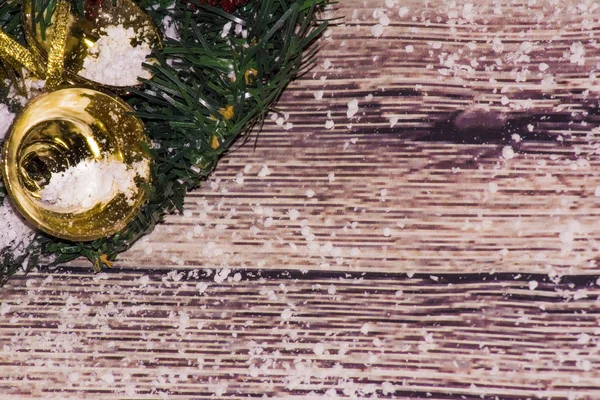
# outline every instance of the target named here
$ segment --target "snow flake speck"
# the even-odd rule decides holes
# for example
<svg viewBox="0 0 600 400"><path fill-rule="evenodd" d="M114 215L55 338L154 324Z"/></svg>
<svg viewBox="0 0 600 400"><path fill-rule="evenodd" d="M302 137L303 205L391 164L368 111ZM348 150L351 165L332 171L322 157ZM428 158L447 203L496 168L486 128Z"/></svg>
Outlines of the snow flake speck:
<svg viewBox="0 0 600 400"><path fill-rule="evenodd" d="M370 331L370 324L367 322L365 322L362 326L360 330L361 333L365 335L367 335Z"/></svg>
<svg viewBox="0 0 600 400"><path fill-rule="evenodd" d="M580 344L584 344L584 345L589 343L591 339L591 336L585 333L581 333L578 337L577 342Z"/></svg>
<svg viewBox="0 0 600 400"><path fill-rule="evenodd" d="M504 50L504 45L499 37L495 37L492 43L492 50L497 53L502 53Z"/></svg>
<svg viewBox="0 0 600 400"><path fill-rule="evenodd" d="M382 387L381 389L383 394L386 395L394 394L396 390L395 386L390 382L389 381L385 381L382 383Z"/></svg>
<svg viewBox="0 0 600 400"><path fill-rule="evenodd" d="M285 308L281 314L281 316L282 320L286 321L290 319L292 319L291 318L293 314L291 309L289 308Z"/></svg>
<svg viewBox="0 0 600 400"><path fill-rule="evenodd" d="M591 371L593 367L591 362L588 360L578 360L577 363L577 367L582 370L588 372L586 371Z"/></svg>
<svg viewBox="0 0 600 400"><path fill-rule="evenodd" d="M320 355L324 354L325 350L325 347L323 343L319 342L315 344L313 348L313 351L315 355Z"/></svg>
<svg viewBox="0 0 600 400"><path fill-rule="evenodd" d="M387 14L382 14L379 18L379 24L385 27L390 25L390 20Z"/></svg>
<svg viewBox="0 0 600 400"><path fill-rule="evenodd" d="M113 374L109 370L99 377L103 380L101 381L103 381L108 384L113 384L115 381Z"/></svg>
<svg viewBox="0 0 600 400"><path fill-rule="evenodd" d="M354 117L357 112L358 112L359 108L359 104L357 99L354 99L347 103L348 110L347 111L347 117L350 118Z"/></svg>
<svg viewBox="0 0 600 400"><path fill-rule="evenodd" d="M263 164L258 174L258 177L265 177L270 175L271 173L271 172L267 164Z"/></svg>
<svg viewBox="0 0 600 400"><path fill-rule="evenodd" d="M566 228L559 233L559 239L563 244L567 245L572 243L575 239L575 235L581 231L581 225L578 221L574 220L568 220Z"/></svg>
<svg viewBox="0 0 600 400"><path fill-rule="evenodd" d="M507 160L512 159L515 157L515 153L512 147L508 146L505 146L502 150L502 157Z"/></svg>
<svg viewBox="0 0 600 400"><path fill-rule="evenodd" d="M381 36L382 36L384 28L383 25L382 25L378 23L378 24L373 25L371 28L371 33L374 37L378 38Z"/></svg>
<svg viewBox="0 0 600 400"><path fill-rule="evenodd" d="M243 185L244 183L244 174L242 172L238 172L236 175L235 179L234 177L234 182L238 184L239 185Z"/></svg>
<svg viewBox="0 0 600 400"><path fill-rule="evenodd" d="M580 42L576 42L571 44L570 49L570 54L569 59L570 63L579 65L581 66L585 64L585 55L586 53L584 45Z"/></svg>
<svg viewBox="0 0 600 400"><path fill-rule="evenodd" d="M294 221L297 220L300 214L298 210L296 209L290 209L288 212L288 216L290 220Z"/></svg>

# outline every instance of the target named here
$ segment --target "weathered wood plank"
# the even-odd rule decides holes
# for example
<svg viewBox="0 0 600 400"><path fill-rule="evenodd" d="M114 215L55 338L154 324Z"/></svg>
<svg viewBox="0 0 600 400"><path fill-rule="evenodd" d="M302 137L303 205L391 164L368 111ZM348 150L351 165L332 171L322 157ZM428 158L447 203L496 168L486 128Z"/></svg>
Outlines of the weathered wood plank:
<svg viewBox="0 0 600 400"><path fill-rule="evenodd" d="M334 27L322 45L317 67L291 86L279 103L278 116L267 122L254 148L246 145L225 158L210 181L187 198L185 215L173 216L118 261L115 270L95 276L77 263L55 272L40 271L13 280L2 292L0 310L0 389L3 398L106 398L239 399L252 397L285 399L344 398L519 399L528 398L600 399L598 338L600 316L597 260L600 243L598 195L600 180L597 57L598 10L591 3L546 1L473 2L472 14L466 2L408 0L385 2L346 0L337 5L331 16L344 16L344 24ZM387 12L390 22L376 39L372 27L383 20L373 15L376 7ZM357 99L358 111L348 118L348 103Z"/></svg>
<svg viewBox="0 0 600 400"><path fill-rule="evenodd" d="M470 15L461 3L404 1L389 9L378 5L389 14L390 25L382 27L382 37L373 37L372 28L378 21L373 15L376 5L359 1L344 1L330 15L345 17L345 24L332 28L327 40L322 41L317 68L292 85L280 103L279 121L268 121L258 139L256 149L247 145L225 158L208 184L188 197L186 216L172 216L151 236L119 260L117 266L153 268L168 266L189 270L216 263L228 268L357 271L404 273L517 272L561 274L595 274L600 235L598 227L599 147L597 104L598 82L593 61L598 52L593 41L597 26L590 20L598 11L586 14L573 3L562 4L550 1L499 4L501 13L490 3L477 4ZM574 61L573 44L581 42L586 54L583 66ZM354 118L347 117L348 103L356 98L359 109ZM400 18L399 7L408 7L408 13Z"/></svg>
<svg viewBox="0 0 600 400"><path fill-rule="evenodd" d="M529 280L497 279L490 275L488 282L446 283L431 278L387 279L356 274L337 278L301 277L264 278L221 274L222 281L200 271L197 277L178 272L141 275L136 271L122 271L94 276L75 270L48 276L44 272L13 280L4 290L0 328L0 384L4 396L64 396L114 398L116 392L127 398L160 398L163 392L170 398L243 398L265 395L276 398L307 398L336 393L341 397L377 394L380 398L425 397L436 399L473 398L485 394L487 398L565 398L574 393L580 398L597 398L600 394L595 367L600 361L597 345L600 289L596 285L542 282L532 291Z"/></svg>

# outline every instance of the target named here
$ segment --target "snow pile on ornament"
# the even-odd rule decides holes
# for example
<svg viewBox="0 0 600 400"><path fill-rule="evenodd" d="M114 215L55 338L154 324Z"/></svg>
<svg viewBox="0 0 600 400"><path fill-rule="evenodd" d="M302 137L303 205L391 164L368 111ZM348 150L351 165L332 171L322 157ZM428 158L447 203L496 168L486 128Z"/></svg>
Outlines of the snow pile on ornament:
<svg viewBox="0 0 600 400"><path fill-rule="evenodd" d="M103 29L103 36L88 50L89 54L84 60L83 68L79 71L79 75L92 81L111 86L133 86L139 84L138 77L150 79L153 75L142 65L152 51L148 43L144 42L134 47L131 43L137 36L133 28L126 28L121 25L112 25Z"/></svg>
<svg viewBox="0 0 600 400"><path fill-rule="evenodd" d="M135 180L136 176L147 177L149 173L148 164L144 162L137 162L130 167L115 158L104 158L99 160L89 159L84 160L62 172L52 174L51 178L47 185L41 190L40 194L42 201L55 207L67 210L77 209L78 212L83 212L93 208L98 204L106 204L119 194L123 194L129 202L133 202L135 197L136 184Z"/></svg>

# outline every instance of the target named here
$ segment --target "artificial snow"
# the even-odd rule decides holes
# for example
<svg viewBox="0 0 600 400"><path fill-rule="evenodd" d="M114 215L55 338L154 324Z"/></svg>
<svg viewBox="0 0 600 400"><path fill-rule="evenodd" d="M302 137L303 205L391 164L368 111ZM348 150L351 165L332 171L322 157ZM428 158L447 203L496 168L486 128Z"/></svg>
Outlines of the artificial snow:
<svg viewBox="0 0 600 400"><path fill-rule="evenodd" d="M150 71L144 68L142 64L151 52L151 48L145 41L135 47L130 44L137 36L134 28L125 28L121 25L105 27L101 37L89 50L89 54L84 60L83 68L79 71L79 75L92 81L113 86L131 86L139 84L138 76L149 80L152 76Z"/></svg>
<svg viewBox="0 0 600 400"><path fill-rule="evenodd" d="M10 111L7 105L4 104L0 104L0 141L4 140L13 121L14 120L15 114Z"/></svg>
<svg viewBox="0 0 600 400"><path fill-rule="evenodd" d="M17 212L12 206L6 197L0 207L0 220L2 223L2 229L0 229L0 255L3 255L3 250L9 248L13 256L16 257L23 255L26 248L33 239L35 233L19 216Z"/></svg>
<svg viewBox="0 0 600 400"><path fill-rule="evenodd" d="M44 91L46 82L35 77L24 68L21 73L24 78L22 82L22 86L18 88L14 86L14 82L8 79L4 80L4 84L9 90L8 97L23 106L27 105L30 100L40 94Z"/></svg>
<svg viewBox="0 0 600 400"><path fill-rule="evenodd" d="M512 147L508 146L505 146L502 150L502 157L505 159L511 159L515 157L515 153Z"/></svg>
<svg viewBox="0 0 600 400"><path fill-rule="evenodd" d="M124 194L128 200L132 201L135 194L136 185L135 180L136 176L148 177L148 165L144 162L135 162L131 168L122 162L113 158L104 158L99 160L89 159L84 160L62 172L53 174L48 184L41 190L40 194L42 201L57 208L70 210L75 208L80 212L88 210L99 204L108 203L120 193Z"/></svg>
<svg viewBox="0 0 600 400"><path fill-rule="evenodd" d="M354 115L358 112L359 108L358 101L357 99L354 99L347 103L348 110L347 111L347 117L350 118L354 117Z"/></svg>

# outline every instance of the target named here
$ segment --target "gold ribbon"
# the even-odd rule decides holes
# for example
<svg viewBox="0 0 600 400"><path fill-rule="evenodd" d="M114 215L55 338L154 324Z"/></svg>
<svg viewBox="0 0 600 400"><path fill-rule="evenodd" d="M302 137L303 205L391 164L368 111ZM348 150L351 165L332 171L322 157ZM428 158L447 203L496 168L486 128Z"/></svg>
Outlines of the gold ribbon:
<svg viewBox="0 0 600 400"><path fill-rule="evenodd" d="M45 72L41 69L41 65L37 62L33 54L27 49L0 30L0 56L8 59L12 63L16 62L40 78L45 78Z"/></svg>
<svg viewBox="0 0 600 400"><path fill-rule="evenodd" d="M67 38L69 24L70 6L69 2L62 0L57 3L57 7L54 15L53 38L48 56L48 61L46 71L46 86L52 90L62 83L63 79L64 66L64 62L66 50Z"/></svg>
<svg viewBox="0 0 600 400"><path fill-rule="evenodd" d="M66 50L70 10L70 3L66 0L59 0L54 15L52 29L53 38L47 60L43 60L34 53L17 42L9 36L0 30L0 57L7 59L12 63L20 65L41 79L45 79L47 89L52 90L62 83L64 70L64 61ZM45 63L47 68L42 67Z"/></svg>

